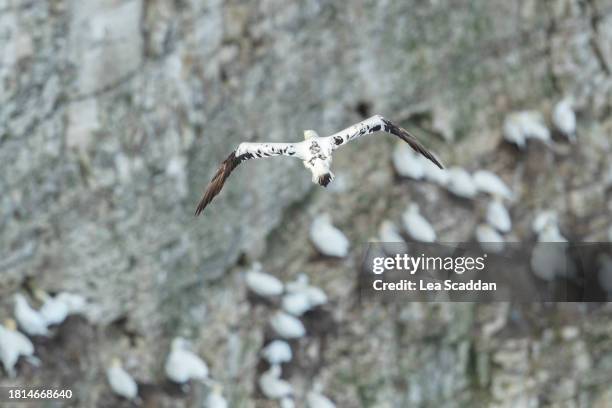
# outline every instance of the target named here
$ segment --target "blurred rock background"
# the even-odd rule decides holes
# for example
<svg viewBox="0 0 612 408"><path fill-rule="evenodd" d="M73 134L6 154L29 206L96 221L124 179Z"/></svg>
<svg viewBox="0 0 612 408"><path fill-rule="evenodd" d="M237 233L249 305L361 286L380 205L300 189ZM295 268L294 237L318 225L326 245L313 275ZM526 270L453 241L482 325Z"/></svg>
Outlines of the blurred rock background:
<svg viewBox="0 0 612 408"><path fill-rule="evenodd" d="M252 261L261 261L265 270L287 281L304 272L330 296L324 315L307 324L309 335L293 344L299 355L282 374L296 387L296 405L303 406L303 395L317 381L338 407L479 406L524 406L603 407L612 406L612 310L609 305L408 304L390 306L378 301L359 302L353 288L364 244L386 217L397 220L410 201L417 201L444 241L470 240L485 203L460 201L433 185L397 179L390 167L394 138L383 135L349 145L335 157L334 168L345 187L335 192L315 187L299 161L277 159L252 163L239 169L201 218L193 219L195 203L219 163L241 141L301 139L303 128L329 134L378 112L412 130L448 165L490 169L500 175L520 197L511 209L517 239L534 240L529 227L535 209L553 208L559 211L562 229L571 240L604 240L611 221L612 0L438 0L329 2L159 0L0 0L0 315L12 316L12 294L35 286L50 292L68 291L85 295L91 304L86 318L72 317L51 338L34 340L41 367L20 363L16 380L0 376L0 384L47 385L72 388L76 395L70 407L130 406L111 394L103 373L112 356L118 355L140 384L144 407L202 407L207 389L195 387L185 395L165 383L162 367L171 339L178 334L191 339L233 407L276 406L257 391L256 378L263 369L257 355L267 335L269 308L248 302L242 274ZM556 153L534 143L523 153L502 142L501 123L513 110L534 109L548 115L554 103L568 94L577 100L579 144L562 143ZM353 243L348 259L333 261L318 257L308 239L308 227L315 213L326 210Z"/></svg>

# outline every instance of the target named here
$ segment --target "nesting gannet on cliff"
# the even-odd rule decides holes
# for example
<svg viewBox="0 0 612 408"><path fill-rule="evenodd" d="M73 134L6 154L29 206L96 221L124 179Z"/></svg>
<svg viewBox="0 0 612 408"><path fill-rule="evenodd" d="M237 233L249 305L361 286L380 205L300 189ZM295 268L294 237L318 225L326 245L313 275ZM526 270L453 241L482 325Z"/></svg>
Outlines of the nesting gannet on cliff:
<svg viewBox="0 0 612 408"><path fill-rule="evenodd" d="M290 383L280 378L281 374L281 368L277 365L272 365L269 370L262 374L258 381L260 389L265 396L270 399L279 399L293 395L293 388Z"/></svg>
<svg viewBox="0 0 612 408"><path fill-rule="evenodd" d="M576 138L576 116L572 106L573 103L571 98L564 98L555 105L552 114L552 120L553 124L558 131L570 141L574 142Z"/></svg>
<svg viewBox="0 0 612 408"><path fill-rule="evenodd" d="M538 111L522 111L515 112L507 116L504 122L503 129L504 138L509 142L515 144L522 150L525 146L527 139L538 139L548 146L551 142L550 131L546 125L543 117Z"/></svg>
<svg viewBox="0 0 612 408"><path fill-rule="evenodd" d="M556 277L569 277L573 275L571 266L566 255L566 250L568 245L565 237L560 232L556 217L548 219L542 226L538 233L538 241L534 247L530 261L532 271L537 276L545 280L551 280ZM555 215L551 211L550 215Z"/></svg>
<svg viewBox="0 0 612 408"><path fill-rule="evenodd" d="M421 163L423 168L424 179L437 185L443 187L445 187L448 181L448 172L440 168L424 157L422 156L416 156Z"/></svg>
<svg viewBox="0 0 612 408"><path fill-rule="evenodd" d="M169 354L165 364L165 373L170 380L176 383L183 384L191 380L197 380L204 381L208 379L208 368L205 362L198 356L189 349L189 345L187 341L181 337L177 337L172 341L170 354Z"/></svg>
<svg viewBox="0 0 612 408"><path fill-rule="evenodd" d="M481 224L477 226L475 233L476 237L482 248L488 251L495 253L499 253L503 251L505 241L502 235L497 232L494 228L489 225L485 224Z"/></svg>
<svg viewBox="0 0 612 408"><path fill-rule="evenodd" d="M487 209L486 218L488 224L495 228L499 231L503 233L507 233L511 231L512 225L511 218L509 212L503 204L499 199L495 199L490 202Z"/></svg>
<svg viewBox="0 0 612 408"><path fill-rule="evenodd" d="M286 341L280 340L274 340L267 345L261 352L262 357L271 365L276 365L284 363L291 361L293 356L292 351L289 345Z"/></svg>
<svg viewBox="0 0 612 408"><path fill-rule="evenodd" d="M221 385L215 383L207 397L205 407L208 408L227 408L228 404L225 398L223 397L222 392L223 391Z"/></svg>
<svg viewBox="0 0 612 408"><path fill-rule="evenodd" d="M122 397L129 400L136 400L138 397L138 385L131 375L123 368L120 360L116 357L111 360L110 365L106 371L107 380L113 392Z"/></svg>
<svg viewBox="0 0 612 408"><path fill-rule="evenodd" d="M509 200L513 199L514 195L511 189L505 184L501 178L491 171L485 170L479 170L473 173L472 177L475 185L479 191L495 196L498 196Z"/></svg>
<svg viewBox="0 0 612 408"><path fill-rule="evenodd" d="M20 356L25 357L31 363L35 365L40 365L40 360L34 356L34 347L31 341L24 335L17 330L17 326L15 321L11 319L7 319L3 325L0 325L0 359L6 372L11 378L15 377L15 366Z"/></svg>
<svg viewBox="0 0 612 408"><path fill-rule="evenodd" d="M28 303L25 297L18 293L14 295L15 306L14 311L16 320L21 328L28 334L34 336L38 335L41 336L49 336L46 319L37 311L32 308Z"/></svg>
<svg viewBox="0 0 612 408"><path fill-rule="evenodd" d="M321 388L320 384L316 384L314 389L307 393L306 400L308 408L336 408L336 406L331 400L321 393Z"/></svg>
<svg viewBox="0 0 612 408"><path fill-rule="evenodd" d="M383 220L379 228L378 237L380 241L384 251L389 255L400 253L406 253L408 249L407 245L404 239L400 234L399 228L394 225L390 220Z"/></svg>
<svg viewBox="0 0 612 408"><path fill-rule="evenodd" d="M327 137L320 137L314 130L308 130L304 132L305 141L290 143L241 143L222 163L209 184L196 208L195 215L199 215L212 200L221 190L225 182L232 172L240 163L250 159L263 158L281 155L295 157L301 160L306 168L312 172L312 182L326 187L334 178L331 168L333 151L341 146L364 135L370 134L380 131L390 133L400 138L416 151L429 159L439 167L443 167L437 159L410 133L379 115L375 115L369 118Z"/></svg>
<svg viewBox="0 0 612 408"><path fill-rule="evenodd" d="M464 169L460 167L453 167L447 171L448 175L448 179L446 185L446 187L450 192L459 197L470 199L475 197L478 192L476 185L471 175Z"/></svg>
<svg viewBox="0 0 612 408"><path fill-rule="evenodd" d="M418 205L412 202L402 216L402 218L406 231L414 240L424 242L434 242L436 239L436 235L435 231L431 225L420 213Z"/></svg>
<svg viewBox="0 0 612 408"><path fill-rule="evenodd" d="M68 309L68 315L83 313L87 306L87 302L85 298L81 295L74 293L64 292L60 292L54 297L59 301L65 304Z"/></svg>
<svg viewBox="0 0 612 408"><path fill-rule="evenodd" d="M286 283L286 289L288 294L297 294L304 295L308 302L309 310L327 303L328 299L326 293L321 288L311 285L307 276L303 274L299 274L295 281Z"/></svg>
<svg viewBox="0 0 612 408"><path fill-rule="evenodd" d="M291 397L283 397L280 401L280 408L295 408L295 402L293 398Z"/></svg>
<svg viewBox="0 0 612 408"><path fill-rule="evenodd" d="M58 297L52 297L40 289L34 292L35 297L42 301L43 303L39 311L42 316L48 325L52 325L61 324L67 317L70 311L68 305Z"/></svg>
<svg viewBox="0 0 612 408"><path fill-rule="evenodd" d="M398 175L402 177L407 177L416 180L421 180L424 176L423 162L418 159L418 155L411 150L405 143L398 143L393 152L392 157L393 166Z"/></svg>
<svg viewBox="0 0 612 408"><path fill-rule="evenodd" d="M271 327L283 338L292 339L299 338L304 336L306 332L305 328L301 321L295 317L289 314L282 311L277 311L270 320Z"/></svg>
<svg viewBox="0 0 612 408"><path fill-rule="evenodd" d="M558 224L558 216L555 210L542 210L537 213L532 222L531 226L534 233L539 234L543 231L546 226L550 224Z"/></svg>
<svg viewBox="0 0 612 408"><path fill-rule="evenodd" d="M281 302L283 310L295 316L302 316L305 312L309 311L312 307L307 294L304 292L295 292L293 293L289 293L283 296L282 302Z"/></svg>
<svg viewBox="0 0 612 408"><path fill-rule="evenodd" d="M258 295L264 297L271 297L281 295L284 289L283 283L275 277L262 271L261 264L257 262L253 264L253 265L251 270L246 273L245 281L249 289Z"/></svg>
<svg viewBox="0 0 612 408"><path fill-rule="evenodd" d="M329 214L321 214L316 216L310 227L310 239L318 251L323 255L333 257L343 258L348 255L350 244L348 238L336 227L331 222L331 218Z"/></svg>

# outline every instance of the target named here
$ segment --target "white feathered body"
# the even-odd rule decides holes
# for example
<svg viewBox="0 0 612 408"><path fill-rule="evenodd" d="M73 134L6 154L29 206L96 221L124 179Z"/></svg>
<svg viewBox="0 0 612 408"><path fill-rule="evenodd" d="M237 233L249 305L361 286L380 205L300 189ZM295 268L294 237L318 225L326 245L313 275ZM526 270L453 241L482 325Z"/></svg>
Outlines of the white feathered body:
<svg viewBox="0 0 612 408"><path fill-rule="evenodd" d="M186 348L186 343L182 338L178 338L173 341L170 353L166 361L165 370L167 377L172 381L176 383L183 384L190 380L206 380L208 376L208 368L205 362L197 355Z"/></svg>
<svg viewBox="0 0 612 408"><path fill-rule="evenodd" d="M402 216L405 228L407 232L414 240L422 242L435 242L436 238L436 234L435 231L431 225L420 213L417 204L412 204Z"/></svg>
<svg viewBox="0 0 612 408"><path fill-rule="evenodd" d="M127 399L130 400L137 398L138 394L138 388L137 384L130 374L125 371L120 365L113 365L107 369L107 379L111 388L115 394Z"/></svg>
<svg viewBox="0 0 612 408"><path fill-rule="evenodd" d="M27 334L31 335L48 336L49 333L47 327L47 323L41 314L30 306L24 296L19 293L15 295L15 317L19 325Z"/></svg>
<svg viewBox="0 0 612 408"><path fill-rule="evenodd" d="M14 367L20 356L27 357L34 357L34 347L31 341L21 333L15 330L12 330L0 325L0 360L1 360L5 370L10 377L15 377L15 372Z"/></svg>
<svg viewBox="0 0 612 408"><path fill-rule="evenodd" d="M291 361L293 356L292 351L288 343L282 340L275 340L270 343L262 350L261 354L266 360L269 364L273 365L285 363Z"/></svg>
<svg viewBox="0 0 612 408"><path fill-rule="evenodd" d="M576 126L576 116L570 99L566 98L556 104L553 110L552 120L556 129L564 135L571 141L575 140Z"/></svg>
<svg viewBox="0 0 612 408"><path fill-rule="evenodd" d="M486 224L482 224L476 227L476 237L482 248L488 251L495 253L500 253L504 248L504 239L502 235L497 232L494 228Z"/></svg>
<svg viewBox="0 0 612 408"><path fill-rule="evenodd" d="M47 297L47 298L41 307L40 313L48 325L53 325L62 323L68 316L70 311L68 305L61 300L57 298Z"/></svg>
<svg viewBox="0 0 612 408"><path fill-rule="evenodd" d="M348 254L350 243L346 236L337 228L331 224L330 216L323 214L315 218L310 227L310 239L318 251L322 254L327 256L343 258Z"/></svg>
<svg viewBox="0 0 612 408"><path fill-rule="evenodd" d="M293 393L293 388L290 383L280 378L281 372L280 366L274 364L270 369L262 374L259 380L259 386L263 394L270 399L280 399L289 396Z"/></svg>
<svg viewBox="0 0 612 408"><path fill-rule="evenodd" d="M497 200L495 200L488 204L486 217L488 224L503 233L509 233L512 227L512 223L510 215L503 203Z"/></svg>

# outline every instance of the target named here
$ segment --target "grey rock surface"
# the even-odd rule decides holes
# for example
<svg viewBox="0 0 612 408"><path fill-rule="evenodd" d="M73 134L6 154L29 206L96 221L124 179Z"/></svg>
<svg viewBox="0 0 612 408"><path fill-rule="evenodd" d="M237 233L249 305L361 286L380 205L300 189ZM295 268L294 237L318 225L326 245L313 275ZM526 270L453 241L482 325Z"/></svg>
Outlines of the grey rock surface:
<svg viewBox="0 0 612 408"><path fill-rule="evenodd" d="M267 271L287 280L305 272L332 300L324 315L306 323L310 335L293 346L301 351L285 374L296 387L299 406L315 377L338 406L608 406L612 342L609 304L592 310L583 305L529 306L450 304L409 304L399 308L374 302L355 306L354 278L362 243L375 234L382 218L398 218L410 200L418 201L444 241L469 239L485 202L469 207L429 184L399 181L391 173L392 138L382 136L347 146L334 161L336 171L350 181L345 191L329 192L313 186L300 162L282 159L251 163L236 171L222 193L198 220L192 216L196 201L218 164L242 141L302 139L302 130L312 128L323 134L334 132L369 114L380 113L416 132L447 164L494 170L522 197L511 209L517 238L533 239L529 227L534 209L554 207L562 214L562 227L579 240L602 240L611 222L610 189L603 184L612 149L610 109L612 100L612 2L604 0L489 0L350 2L265 0L260 2L180 0L0 0L0 317L12 315L12 294L29 286L84 294L91 304L86 319L74 317L57 329L52 340L35 340L43 365L38 369L21 362L16 380L0 376L0 384L71 386L77 395L69 406L119 406L104 380L104 370L112 355L121 355L127 370L139 381L145 406L202 406L207 389L196 385L185 395L163 380L163 358L174 335L190 337L235 407L271 406L256 389L257 374L263 370L257 353L270 334L267 323L270 307L248 303L243 276L245 263L259 258ZM581 144L553 153L536 144L522 156L501 142L501 123L508 112L528 108L547 112L565 93L576 96ZM320 260L306 238L311 216L330 205L334 221L355 244L346 261ZM356 165L355 158L368 155L379 158ZM502 316L500 330L484 330Z"/></svg>

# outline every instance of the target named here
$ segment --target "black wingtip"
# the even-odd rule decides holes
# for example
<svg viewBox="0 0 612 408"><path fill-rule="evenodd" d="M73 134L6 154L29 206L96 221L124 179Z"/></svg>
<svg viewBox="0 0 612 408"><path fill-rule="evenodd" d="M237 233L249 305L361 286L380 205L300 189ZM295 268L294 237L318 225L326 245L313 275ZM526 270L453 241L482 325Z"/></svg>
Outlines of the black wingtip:
<svg viewBox="0 0 612 408"><path fill-rule="evenodd" d="M327 187L328 185L332 180L331 174L328 173L324 175L319 177L318 180L318 184L319 184L324 187Z"/></svg>

